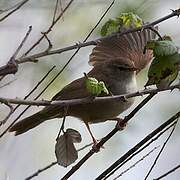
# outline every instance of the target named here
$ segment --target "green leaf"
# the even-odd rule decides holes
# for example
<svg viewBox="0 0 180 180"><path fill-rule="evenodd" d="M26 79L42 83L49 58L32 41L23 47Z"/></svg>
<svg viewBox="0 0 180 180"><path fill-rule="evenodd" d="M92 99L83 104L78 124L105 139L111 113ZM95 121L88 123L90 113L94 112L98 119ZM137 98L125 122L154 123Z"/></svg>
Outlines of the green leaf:
<svg viewBox="0 0 180 180"><path fill-rule="evenodd" d="M106 87L104 82L102 81L98 82L98 80L92 77L89 77L87 78L85 84L86 82L86 88L88 92L89 92L93 95L97 96L104 92L104 93L109 94L109 93Z"/></svg>
<svg viewBox="0 0 180 180"><path fill-rule="evenodd" d="M148 81L145 86L147 86L155 84L157 85L162 83L162 82L166 83L166 87L168 85L175 80L178 74L178 71L176 65L173 60L173 56L159 56L155 58L151 64L148 73Z"/></svg>
<svg viewBox="0 0 180 180"><path fill-rule="evenodd" d="M143 23L142 19L137 15L131 12L127 12L129 13L121 13L120 16L119 15L116 19L120 22L118 23L121 24L123 26L127 27L127 28L131 26L136 27L141 27Z"/></svg>
<svg viewBox="0 0 180 180"><path fill-rule="evenodd" d="M102 93L103 92L107 94L109 94L109 92L105 85L106 84L102 81L101 80L98 84L98 86Z"/></svg>
<svg viewBox="0 0 180 180"><path fill-rule="evenodd" d="M146 49L152 49L154 54L154 56L166 56L173 55L177 53L178 53L178 48L173 41L169 40L151 40L153 41L149 41L146 46Z"/></svg>
<svg viewBox="0 0 180 180"><path fill-rule="evenodd" d="M101 30L101 34L102 36L106 36L116 32L118 32L119 24L118 25L117 21L110 19L102 26Z"/></svg>
<svg viewBox="0 0 180 180"><path fill-rule="evenodd" d="M131 12L127 13L122 13L117 17L114 19L110 19L102 26L101 31L101 35L104 36L110 35L110 34L119 32L120 31L122 27L128 28L132 26L134 27L138 27L142 26L143 22L141 18L135 14L134 14Z"/></svg>

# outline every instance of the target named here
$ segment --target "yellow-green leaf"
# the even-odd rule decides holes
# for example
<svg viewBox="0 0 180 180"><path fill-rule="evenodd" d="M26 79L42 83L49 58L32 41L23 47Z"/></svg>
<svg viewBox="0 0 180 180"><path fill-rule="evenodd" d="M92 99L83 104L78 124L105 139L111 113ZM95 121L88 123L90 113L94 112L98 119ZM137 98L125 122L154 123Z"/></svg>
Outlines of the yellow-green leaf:
<svg viewBox="0 0 180 180"><path fill-rule="evenodd" d="M104 93L109 94L109 93L106 87L104 82L102 81L99 82L96 78L90 77L87 78L85 84L86 82L86 88L88 92L91 92L89 93L95 96L97 96L104 92Z"/></svg>

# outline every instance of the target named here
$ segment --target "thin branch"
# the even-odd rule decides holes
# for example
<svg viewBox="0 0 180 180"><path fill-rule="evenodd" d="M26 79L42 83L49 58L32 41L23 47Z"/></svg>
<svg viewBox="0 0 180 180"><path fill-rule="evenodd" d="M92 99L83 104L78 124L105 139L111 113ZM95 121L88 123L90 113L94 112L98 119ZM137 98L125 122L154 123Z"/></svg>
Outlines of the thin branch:
<svg viewBox="0 0 180 180"><path fill-rule="evenodd" d="M137 28L129 29L125 31L118 33L114 34L104 37L96 39L95 40L86 42L80 43L73 45L62 48L49 51L50 52L43 51L39 53L17 59L16 60L18 64L24 63L26 62L30 62L34 59L44 57L49 55L58 54L63 53L61 52L69 51L74 49L78 49L84 47L94 45L96 45L97 42L102 40L118 36L118 37L129 33L140 31L144 29L148 29L153 27L153 26L158 24L175 16L179 16L180 14L180 8L176 10L173 10L170 14L158 19L159 20L154 21L150 23L148 23L142 26Z"/></svg>
<svg viewBox="0 0 180 180"><path fill-rule="evenodd" d="M15 74L18 70L18 65L16 61L15 60L16 57L19 52L23 46L27 39L30 34L31 30L32 30L32 26L29 26L29 28L22 41L12 56L8 62L5 66L0 67L0 76L4 76L8 74Z"/></svg>
<svg viewBox="0 0 180 180"><path fill-rule="evenodd" d="M10 110L8 114L4 119L0 121L0 126L6 123L9 118L13 112L14 110L13 106L6 101L4 101L3 104L5 104L8 108L9 106L9 110Z"/></svg>
<svg viewBox="0 0 180 180"><path fill-rule="evenodd" d="M54 65L43 77L36 85L25 97L24 99L27 99L40 85L47 77L52 71L55 67ZM25 112L29 109L30 106L31 108L31 105L30 105L24 109L23 112L21 112L17 118L0 134L0 138L4 136L13 125L24 113ZM44 88L40 93L35 99L35 100L39 98L44 91ZM19 104L14 108L14 113L16 110L20 105L21 104Z"/></svg>
<svg viewBox="0 0 180 180"><path fill-rule="evenodd" d="M66 133L64 131L64 127L66 118L68 111L68 106L66 107L64 107L64 114L62 123L57 136L56 141L59 139L61 132Z"/></svg>
<svg viewBox="0 0 180 180"><path fill-rule="evenodd" d="M46 86L38 95L35 99L36 101L48 88L59 76L64 70L68 65L77 53L78 53L79 49L77 49L73 54L68 61L56 75ZM115 0L113 0L109 7L107 9L103 14L100 19L93 28L88 34L84 40L84 42L88 39L95 29L99 24L101 21L105 16L108 12L112 6L114 4ZM1 135L0 133L0 139L5 133L6 135L6 133L13 125L24 113L24 111L25 113L28 108L29 110L30 105L21 113L20 114L8 127L7 127Z"/></svg>
<svg viewBox="0 0 180 180"><path fill-rule="evenodd" d="M104 180L108 178L113 174L121 167L129 161L134 157L141 152L146 148L152 144L154 142L160 137L168 130L172 127L173 127L175 123L178 123L176 122L173 123L166 128L157 135L156 137L150 139L152 140L150 141L141 148L138 150L137 150L122 162L115 168L114 169L114 170L109 173L104 179Z"/></svg>
<svg viewBox="0 0 180 180"><path fill-rule="evenodd" d="M18 79L14 79L12 80L11 80L8 82L0 86L0 89L5 87L11 84ZM1 78L0 80L1 82Z"/></svg>
<svg viewBox="0 0 180 180"><path fill-rule="evenodd" d="M46 33L42 32L42 33L47 41L48 42L48 46L46 50L47 52L51 49L52 49L53 46L51 42Z"/></svg>
<svg viewBox="0 0 180 180"><path fill-rule="evenodd" d="M100 180L107 176L110 173L120 164L123 162L136 151L139 149L147 142L160 132L164 129L169 125L175 121L180 117L180 111L178 112L164 123L157 128L152 132L149 134L138 143L132 148L123 155L115 162L102 173L96 178L96 180Z"/></svg>
<svg viewBox="0 0 180 180"><path fill-rule="evenodd" d="M154 180L159 180L165 177L173 172L179 168L180 168L180 164L178 165L169 171L157 178L153 179Z"/></svg>
<svg viewBox="0 0 180 180"><path fill-rule="evenodd" d="M7 18L16 11L21 8L24 4L28 2L30 0L23 0L22 2L18 3L12 7L4 11L8 11L12 9L13 7L13 10L11 11L3 17L0 19L0 23L1 22Z"/></svg>
<svg viewBox="0 0 180 180"><path fill-rule="evenodd" d="M60 20L61 16L62 18L64 14L68 9L74 0L70 0L69 2L63 10L62 12L61 10L61 12L55 20L53 17L53 20L50 26L49 27L39 39L29 48L30 49L26 51L23 57L19 58L21 59L25 58L27 54L29 54L39 43L43 40L45 36L44 34L45 34L47 35L50 31L51 33L52 29L56 23ZM46 52L47 54L47 51L44 51L44 53ZM31 57L32 60L33 57ZM34 58L35 60L36 58L36 57ZM55 11L54 13L56 13ZM54 18L54 15L53 16Z"/></svg>
<svg viewBox="0 0 180 180"><path fill-rule="evenodd" d="M165 147L173 133L176 127L178 121L177 120L173 127L169 135L163 145L159 152L152 165L150 169L144 179L144 180L148 180L147 179L155 166L157 162Z"/></svg>
<svg viewBox="0 0 180 180"><path fill-rule="evenodd" d="M47 85L39 94L35 99L35 100L39 98L48 88L59 76L64 70L71 61L76 54L77 54L79 50L77 49L73 55L72 55L68 61L63 67L56 75ZM86 41L88 39L95 29L99 24L103 17L105 16L112 6L114 2L115 1L113 1L105 12L100 19L96 24L94 27L86 37L84 41ZM8 127L8 129L7 127L1 135L0 133L0 138L8 131L10 127L12 127L15 122L24 114L24 111L25 113L28 108L29 110L30 105L14 120Z"/></svg>
<svg viewBox="0 0 180 180"><path fill-rule="evenodd" d="M140 159L133 164L128 168L126 169L117 176L114 178L112 179L115 180L116 180L123 175L133 168L147 157L157 149L161 146L158 146L154 148L145 155Z"/></svg>
<svg viewBox="0 0 180 180"><path fill-rule="evenodd" d="M30 106L54 106L58 105L63 107L66 106L81 104L86 104L92 102L106 102L114 100L119 101L123 101L124 99L128 99L134 97L150 94L150 96L145 100L148 101L153 97L150 97L155 95L153 94L157 94L157 93L169 90L173 90L176 88L180 89L180 84L176 84L178 85L174 85L161 89L156 88L154 89L146 89L132 93L125 94L121 95L108 96L102 97L88 98L90 97L78 99L62 100L55 101L41 100L34 101L32 100L15 99L7 98L0 97L0 102L2 102L6 101L11 104L32 105ZM133 117L135 113L136 113L136 109L134 109L134 111L130 114L132 117L126 117L127 120ZM140 106L139 108L141 108Z"/></svg>
<svg viewBox="0 0 180 180"><path fill-rule="evenodd" d="M94 154L98 152L99 152L100 148L103 147L104 144L111 138L120 130L117 125L116 125L114 129L108 134L103 138L102 137L101 141L96 144L96 146L93 146L91 150L77 163L73 168L72 166L72 169L65 174L61 180L65 180L74 174L88 159ZM146 98L139 104L138 105L135 109L136 109L136 113L150 100L149 96ZM121 123L125 123L129 121L133 116L135 113L134 112L133 110L132 113L133 114L132 116L131 113L127 116L126 117ZM151 99L153 97L152 95ZM147 98L148 100L148 101L146 100Z"/></svg>
<svg viewBox="0 0 180 180"><path fill-rule="evenodd" d="M155 92L151 92L139 105L135 107L131 113L127 116L125 117L123 121L125 122L123 123L127 123L141 108L148 102L150 101L148 100L150 100L159 92L153 91ZM129 98L127 94L127 97L126 96L126 95L123 97L127 98Z"/></svg>
<svg viewBox="0 0 180 180"><path fill-rule="evenodd" d="M55 21L56 16L58 8L58 4L59 0L56 0L56 2L54 10L53 18L52 23ZM63 9L60 10L63 11Z"/></svg>
<svg viewBox="0 0 180 180"><path fill-rule="evenodd" d="M41 173L54 166L55 165L57 165L57 161L55 161L51 163L43 168L40 169L35 172L31 175L26 178L25 179L25 180L29 180L37 176ZM90 143L82 147L77 150L79 152L87 148L88 147L92 146L93 144L94 143Z"/></svg>

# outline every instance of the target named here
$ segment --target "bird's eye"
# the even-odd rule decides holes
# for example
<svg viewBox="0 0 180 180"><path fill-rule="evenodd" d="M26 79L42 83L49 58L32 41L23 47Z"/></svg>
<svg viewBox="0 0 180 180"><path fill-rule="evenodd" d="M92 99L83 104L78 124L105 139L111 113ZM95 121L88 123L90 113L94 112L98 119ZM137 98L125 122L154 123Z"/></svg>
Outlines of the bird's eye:
<svg viewBox="0 0 180 180"><path fill-rule="evenodd" d="M118 68L121 72L122 71L129 69L127 66L118 66Z"/></svg>

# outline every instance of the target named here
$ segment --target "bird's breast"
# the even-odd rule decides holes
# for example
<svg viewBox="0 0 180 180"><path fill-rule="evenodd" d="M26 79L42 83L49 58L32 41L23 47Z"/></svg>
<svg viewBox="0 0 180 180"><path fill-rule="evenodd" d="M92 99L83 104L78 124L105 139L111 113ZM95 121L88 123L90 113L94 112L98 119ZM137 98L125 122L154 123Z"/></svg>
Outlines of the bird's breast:
<svg viewBox="0 0 180 180"><path fill-rule="evenodd" d="M84 121L91 123L95 123L102 122L106 121L106 120L115 118L121 113L127 109L133 104L134 100L134 98L130 98L125 101L123 100L113 100L105 102L91 102L87 104L75 105L77 106L70 107L69 111L69 115L77 117ZM131 81L125 82L124 81L112 83L111 86L110 90L113 95L118 95L130 93L135 92L137 88L136 87L136 79L132 77Z"/></svg>

